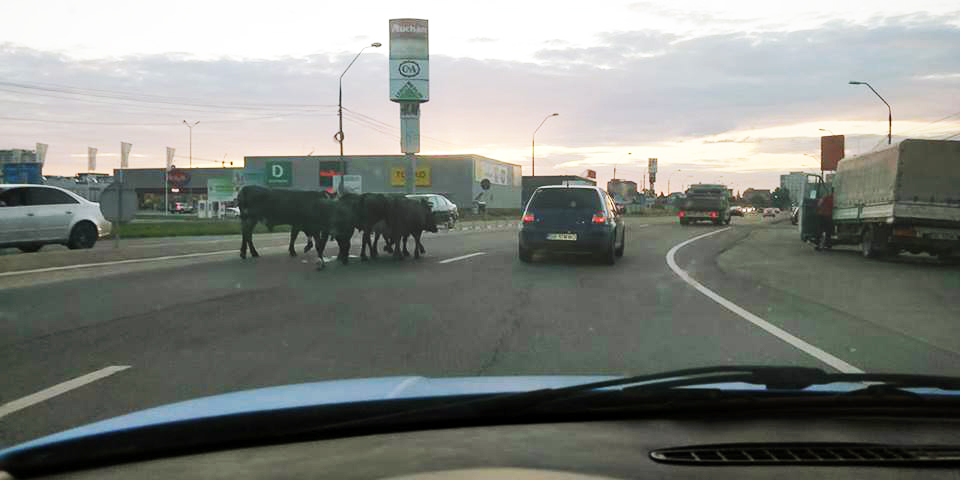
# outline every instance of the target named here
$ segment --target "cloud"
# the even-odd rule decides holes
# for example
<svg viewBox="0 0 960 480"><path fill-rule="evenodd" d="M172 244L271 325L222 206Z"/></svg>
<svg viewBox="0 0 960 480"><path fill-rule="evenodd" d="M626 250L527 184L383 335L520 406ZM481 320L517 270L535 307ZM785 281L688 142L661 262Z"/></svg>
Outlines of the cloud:
<svg viewBox="0 0 960 480"><path fill-rule="evenodd" d="M424 153L473 152L529 166L529 142L534 129L547 113L560 112L537 133L538 162L545 170L619 164L627 151L638 157L637 166L617 167L641 173L646 156L659 156L662 164L692 164L701 168L765 172L788 169L818 149L819 127L863 137L847 139L848 150L860 143L866 150L880 138L866 135L885 131L886 109L868 90L846 84L848 80L869 80L894 106L894 131L914 129L918 134L950 133L958 118L941 121L932 129L924 125L955 112L960 86L954 77L960 70L960 29L953 19L915 15L879 20L870 25L835 22L802 31L715 34L692 38L651 30L606 32L597 36L596 46L574 46L558 40L546 43L533 62L476 59L436 55L431 58L431 101L422 106L421 127ZM11 147L30 148L36 140L52 144L47 162L76 170L83 166L69 161L69 153L85 153L87 144L108 153L119 149L119 141L131 141L142 165L162 165L163 146L174 146L181 155L187 151L187 133L181 119L202 121L194 131L194 156L211 161L257 154L331 154L338 150L331 137L336 131L337 78L355 53L264 60L196 59L181 53L84 60L8 45L0 45L0 77L1 81L77 87L134 94L138 102L52 91L31 91L0 85L1 116L42 120L33 122L0 119L0 139ZM397 153L399 106L388 101L387 62L382 52L367 50L344 77L346 153ZM50 123L64 120L90 123Z"/></svg>

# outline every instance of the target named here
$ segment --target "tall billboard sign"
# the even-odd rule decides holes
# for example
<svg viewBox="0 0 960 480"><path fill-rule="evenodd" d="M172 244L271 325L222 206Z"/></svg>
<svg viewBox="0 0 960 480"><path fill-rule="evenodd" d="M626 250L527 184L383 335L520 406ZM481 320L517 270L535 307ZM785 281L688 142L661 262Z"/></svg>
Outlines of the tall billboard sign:
<svg viewBox="0 0 960 480"><path fill-rule="evenodd" d="M390 38L389 69L390 100L396 102L425 102L429 100L429 76L428 21L424 19L389 19Z"/></svg>
<svg viewBox="0 0 960 480"><path fill-rule="evenodd" d="M400 104L401 150L407 157L407 165L402 179L405 185L409 182L409 191L416 192L417 181L407 182L417 171L415 154L420 152L420 104L429 101L429 66L428 21L424 19L389 19L389 92L390 100Z"/></svg>
<svg viewBox="0 0 960 480"><path fill-rule="evenodd" d="M845 139L844 135L821 136L821 170L826 171L835 171L840 160L844 158L845 148Z"/></svg>

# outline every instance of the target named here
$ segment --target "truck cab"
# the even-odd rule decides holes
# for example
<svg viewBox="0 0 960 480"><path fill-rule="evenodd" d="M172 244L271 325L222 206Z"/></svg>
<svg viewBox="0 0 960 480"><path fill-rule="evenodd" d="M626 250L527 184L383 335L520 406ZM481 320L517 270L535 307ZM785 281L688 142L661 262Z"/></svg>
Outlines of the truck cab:
<svg viewBox="0 0 960 480"><path fill-rule="evenodd" d="M690 187L686 192L686 197L682 202L678 213L679 223L685 226L698 221L710 221L716 225L729 224L731 220L730 204L728 190L726 185L698 184Z"/></svg>

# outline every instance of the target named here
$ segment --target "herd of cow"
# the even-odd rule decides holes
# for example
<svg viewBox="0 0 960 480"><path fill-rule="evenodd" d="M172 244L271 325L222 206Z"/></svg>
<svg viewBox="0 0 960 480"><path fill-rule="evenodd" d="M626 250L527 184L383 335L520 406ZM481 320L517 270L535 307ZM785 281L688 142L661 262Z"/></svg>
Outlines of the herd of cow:
<svg viewBox="0 0 960 480"><path fill-rule="evenodd" d="M263 222L270 231L277 225L291 225L289 255L296 256L294 244L299 232L304 232L309 240L304 252L316 245L319 268L325 268L323 250L331 236L339 246L338 259L344 264L348 264L350 243L355 230L362 233L361 260L366 261L368 247L372 258L377 258L379 237L384 236L385 250L398 259L408 256L407 239L413 237L415 258L426 252L421 241L422 231L437 232L437 226L430 204L424 199L412 199L400 194L383 194L375 193L334 195L323 191L303 191L271 189L258 186L245 186L239 191L238 198L242 230L241 258L245 258L248 246L253 257L259 257L251 237L257 224Z"/></svg>

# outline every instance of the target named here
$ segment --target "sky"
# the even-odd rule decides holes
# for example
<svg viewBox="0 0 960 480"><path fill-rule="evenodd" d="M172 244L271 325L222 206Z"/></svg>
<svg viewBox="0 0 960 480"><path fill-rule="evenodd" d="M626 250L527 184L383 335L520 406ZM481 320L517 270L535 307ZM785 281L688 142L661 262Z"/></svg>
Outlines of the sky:
<svg viewBox="0 0 960 480"><path fill-rule="evenodd" d="M530 174L532 134L543 118L556 112L536 134L536 174L578 174L594 168L602 184L613 175L642 183L648 158L659 158L657 191L676 191L693 182L723 182L736 189L776 187L782 172L819 170L819 135L845 134L848 156L885 146L887 108L867 87L848 85L849 80L869 81L893 107L893 138L946 138L960 133L960 6L955 1L789 2L749 1L593 2L588 6L555 2L443 2L189 1L3 0L0 11L0 148L33 148L37 141L49 144L45 174L71 175L86 170L87 146L99 148L97 171L108 172L119 166L120 141L133 143L131 167L162 167L166 146L176 147L178 167L188 165L191 145L185 121L200 122L193 130L193 166L241 165L244 155L335 155L337 78L363 46L382 41L382 48L366 48L343 79L345 154L399 154L399 107L388 99L388 19L421 17L430 21L430 100L421 109L422 154L474 153L521 165Z"/></svg>

